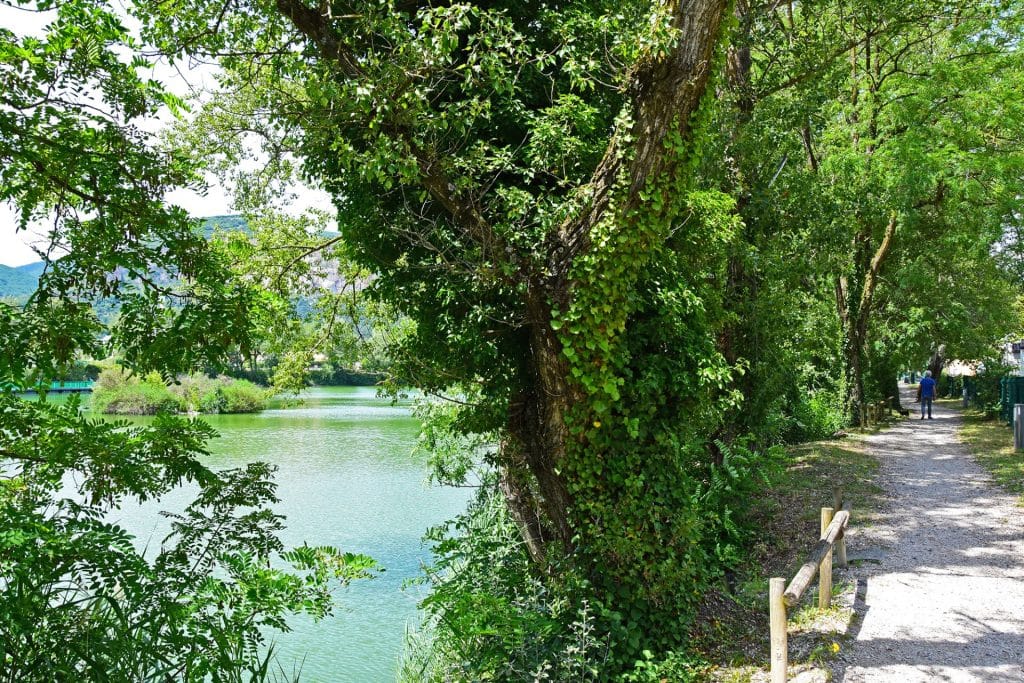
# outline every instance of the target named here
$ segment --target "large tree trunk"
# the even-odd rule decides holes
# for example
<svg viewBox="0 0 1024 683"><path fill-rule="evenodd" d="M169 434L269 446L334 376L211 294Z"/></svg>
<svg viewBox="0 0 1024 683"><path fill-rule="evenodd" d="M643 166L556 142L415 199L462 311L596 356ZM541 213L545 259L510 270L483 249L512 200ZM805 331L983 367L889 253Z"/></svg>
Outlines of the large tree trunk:
<svg viewBox="0 0 1024 683"><path fill-rule="evenodd" d="M449 178L450 160L421 141L401 114L402 107L380 107L372 123L403 144L421 171L420 183L434 204L445 212L466 243L475 246L486 268L503 273L513 286L526 285L524 313L529 359L519 371L519 389L510 399L506 428L510 440L502 445L502 487L532 555L539 563L554 546L569 551L573 534L570 515L573 506L564 466L568 445L567 410L586 397L573 385L557 332L551 328L551 306L566 311L586 283L573 282L573 266L594 247L590 240L595 227L611 219L620 233L648 229L653 221L670 222L675 206L656 210L643 196L651 183L666 183L686 172L693 116L705 93L726 0L669 0L652 4L652 30L659 34L667 27L678 34L670 50L646 52L630 70L625 89L629 101L621 120L631 121L629 128L616 131L586 187L572 189L568 194L590 198L587 204L546 236L544 247L549 259L539 265L531 249L525 251L509 243L493 226L482 199L489 189L456 184ZM328 12L310 6L307 0L274 0L277 8L316 49L323 60L331 63L341 80L365 80L364 65ZM641 257L631 264L638 274L644 267ZM665 239L655 232L649 239Z"/></svg>
<svg viewBox="0 0 1024 683"><path fill-rule="evenodd" d="M853 426L859 426L865 423L865 399L864 380L865 358L865 342L860 326L856 324L857 316L852 324L843 324L842 356L844 363L844 376L845 394L844 407L848 422Z"/></svg>
<svg viewBox="0 0 1024 683"><path fill-rule="evenodd" d="M628 136L615 135L590 181L592 201L580 214L566 221L551 239L549 268L542 276L531 276L531 290L527 297L527 313L530 324L531 363L528 372L531 389L521 394L522 401L514 408L523 419L510 419L511 432L520 443L536 483L552 540L564 550L570 550L573 533L570 517L572 499L564 476L568 434L567 416L570 406L586 399L572 382L559 337L551 326L551 306L567 311L581 283L571 280L572 267L578 258L592 248L590 233L600 222L614 218L623 232L658 218L641 195L650 180L674 177L685 162L685 154L668 143L674 137L687 142L691 140L691 119L702 99L710 73L711 61L726 3L722 0L693 0L667 4L664 19L682 34L676 50L662 59L641 61L633 70L628 89L632 100L633 124Z"/></svg>

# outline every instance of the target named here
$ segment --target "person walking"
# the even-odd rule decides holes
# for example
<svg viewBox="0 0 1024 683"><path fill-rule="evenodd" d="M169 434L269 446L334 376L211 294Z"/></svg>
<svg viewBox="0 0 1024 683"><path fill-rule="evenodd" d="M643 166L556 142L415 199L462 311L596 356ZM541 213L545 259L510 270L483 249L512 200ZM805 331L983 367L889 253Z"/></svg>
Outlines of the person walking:
<svg viewBox="0 0 1024 683"><path fill-rule="evenodd" d="M932 377L932 373L929 369L922 378L919 385L921 405L921 419L924 420L926 409L928 419L932 419L932 403L936 395L937 382Z"/></svg>

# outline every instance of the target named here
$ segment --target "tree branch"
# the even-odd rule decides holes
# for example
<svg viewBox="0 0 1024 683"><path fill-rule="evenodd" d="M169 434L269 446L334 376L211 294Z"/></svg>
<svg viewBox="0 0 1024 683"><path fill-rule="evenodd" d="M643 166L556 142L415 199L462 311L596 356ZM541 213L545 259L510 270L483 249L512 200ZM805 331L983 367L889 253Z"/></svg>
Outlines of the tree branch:
<svg viewBox="0 0 1024 683"><path fill-rule="evenodd" d="M866 274L858 313L859 317L858 324L865 329L870 314L875 290L877 286L880 269L891 249L892 244L896 229L898 215L894 210L890 215L890 219L885 231L883 238L872 259Z"/></svg>

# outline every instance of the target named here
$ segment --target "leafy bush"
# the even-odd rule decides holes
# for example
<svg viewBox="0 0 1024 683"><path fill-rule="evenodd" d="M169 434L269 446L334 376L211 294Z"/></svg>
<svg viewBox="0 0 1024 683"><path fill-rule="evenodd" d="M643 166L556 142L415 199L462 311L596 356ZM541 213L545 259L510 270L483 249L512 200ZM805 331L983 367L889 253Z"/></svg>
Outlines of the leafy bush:
<svg viewBox="0 0 1024 683"><path fill-rule="evenodd" d="M454 521L431 530L427 537L436 542L437 562L426 571L431 593L420 605L427 615L427 637L407 638L407 648L399 679L408 683L454 683L487 680L598 681L599 665L609 650L594 634L594 612L586 602L575 604L568 596L574 591L551 592L533 570L514 521L510 517L493 475L464 513Z"/></svg>
<svg viewBox="0 0 1024 683"><path fill-rule="evenodd" d="M154 415L161 412L179 412L183 407L180 398L172 393L157 374L152 374L142 378L129 374L119 367L102 371L94 387L92 398L92 408L99 412L110 414L133 415Z"/></svg>
<svg viewBox="0 0 1024 683"><path fill-rule="evenodd" d="M749 439L738 439L732 445L716 442L720 454L721 464L711 465L694 499L694 506L702 511L704 518L701 541L708 555L717 561L706 569L705 580L719 577L725 568L736 566L742 561L742 549L749 539L752 529L746 513L750 508L749 503L780 469L784 453L782 447L773 447L762 453L749 449Z"/></svg>
<svg viewBox="0 0 1024 683"><path fill-rule="evenodd" d="M219 412L226 413L248 413L257 412L265 408L270 394L267 390L245 380L223 380L216 393L220 399L219 406Z"/></svg>
<svg viewBox="0 0 1024 683"><path fill-rule="evenodd" d="M546 582L531 563L516 525L500 492L497 473L484 472L482 487L463 515L429 532L438 560L426 572L431 594L420 604L427 615L426 632L409 636L400 678L404 682L451 683L487 680L572 681L582 682L616 680L631 683L697 680L704 667L677 653L663 659L647 658L636 663L616 660L617 639L630 637L629 631L608 629L605 624L616 619L614 603L602 604L593 600L594 587L577 573L567 572L559 583ZM703 520L693 555L705 558L700 586L720 575L723 568L739 563L750 529L744 513L745 503L778 464L779 448L758 454L740 443L728 446L719 442L722 464L709 466L692 497L692 507L702 509ZM465 473L461 464L453 469Z"/></svg>
<svg viewBox="0 0 1024 683"><path fill-rule="evenodd" d="M822 439L830 436L845 425L845 418L837 396L822 391L809 394L802 394L800 398L792 408L792 424L786 439L791 443L797 443Z"/></svg>
<svg viewBox="0 0 1024 683"><path fill-rule="evenodd" d="M372 575L374 560L320 546L285 550L278 538L283 520L268 507L276 502L271 466L255 462L239 469L212 472L198 461L214 431L203 422L161 414L148 426L91 420L80 415L76 396L62 406L22 400L7 392L0 392L0 450L6 454L0 466L0 680L39 683L58 681L218 681L225 683L257 682L271 679L271 658L265 646L268 629L287 630L286 616L303 612L318 618L330 613L332 590L352 580ZM154 499L186 481L199 490L195 499L182 513L169 514L173 528L157 552L144 554L124 528L104 520L124 501Z"/></svg>
<svg viewBox="0 0 1024 683"><path fill-rule="evenodd" d="M621 679L621 683L663 683L669 681L673 683L694 683L707 680L710 668L705 662L696 661L690 656L683 653L671 652L662 657L656 657L649 651L645 651L641 660L637 661L632 671L624 675Z"/></svg>
<svg viewBox="0 0 1024 683"><path fill-rule="evenodd" d="M95 362L88 362L79 360L72 364L68 369L63 378L66 381L95 381L104 368L102 365Z"/></svg>
<svg viewBox="0 0 1024 683"><path fill-rule="evenodd" d="M222 382L206 375L199 374L179 378L178 383L168 388L180 399L183 411L194 413L216 413L221 412L223 401L217 392Z"/></svg>
<svg viewBox="0 0 1024 683"><path fill-rule="evenodd" d="M223 377L210 377L203 375L193 375L180 378L178 383L168 387L156 373L142 378L126 373L123 369L113 368L101 372L94 388L92 406L94 410L109 414L134 415L152 415L161 412L219 413L246 413L257 412L264 409L269 398L268 391L250 382Z"/></svg>

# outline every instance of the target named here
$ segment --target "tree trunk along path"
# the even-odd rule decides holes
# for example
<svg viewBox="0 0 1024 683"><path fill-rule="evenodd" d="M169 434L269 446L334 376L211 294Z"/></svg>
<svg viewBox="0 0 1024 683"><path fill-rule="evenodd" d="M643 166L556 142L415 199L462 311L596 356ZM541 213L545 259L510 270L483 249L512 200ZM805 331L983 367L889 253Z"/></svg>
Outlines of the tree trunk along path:
<svg viewBox="0 0 1024 683"><path fill-rule="evenodd" d="M859 613L852 631L855 640L844 647L835 664L834 680L850 683L910 683L935 681L1001 683L1024 682L1024 509L1018 506L1016 497L999 490L958 441L959 415L943 406L932 409L935 420L920 420L920 404L914 403L912 391L902 399L912 411L910 420L868 438L869 448L881 461L880 481L889 502L876 525L852 528L847 538L852 558L882 547L881 562L877 565L865 564L851 574L860 576L856 606Z"/></svg>

